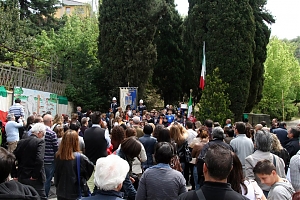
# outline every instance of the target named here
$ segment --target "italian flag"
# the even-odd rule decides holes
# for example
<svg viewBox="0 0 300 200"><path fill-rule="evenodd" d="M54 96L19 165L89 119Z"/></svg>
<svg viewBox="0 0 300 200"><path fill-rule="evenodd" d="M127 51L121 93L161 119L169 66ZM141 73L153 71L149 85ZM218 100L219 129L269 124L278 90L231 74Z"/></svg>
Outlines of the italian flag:
<svg viewBox="0 0 300 200"><path fill-rule="evenodd" d="M189 99L188 106L188 113L187 117L189 118L192 112L192 98L191 94Z"/></svg>
<svg viewBox="0 0 300 200"><path fill-rule="evenodd" d="M203 48L203 56L202 67L200 81L199 88L202 90L204 90L205 82L206 66L205 50L205 43L204 41Z"/></svg>

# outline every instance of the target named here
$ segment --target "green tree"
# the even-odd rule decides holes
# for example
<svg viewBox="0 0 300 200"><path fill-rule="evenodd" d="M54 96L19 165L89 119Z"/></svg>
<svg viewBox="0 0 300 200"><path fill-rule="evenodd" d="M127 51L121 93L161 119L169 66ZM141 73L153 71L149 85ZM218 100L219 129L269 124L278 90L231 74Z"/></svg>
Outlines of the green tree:
<svg viewBox="0 0 300 200"><path fill-rule="evenodd" d="M193 57L194 74L198 77L199 81L202 59L202 51L203 41L206 41L206 64L207 74L211 75L214 69L218 66L220 71L220 76L223 82L228 83L230 87L224 92L228 93L231 102L230 109L234 114L235 120L240 120L245 109L249 93L252 68L254 61L254 56L253 51L255 47L254 39L255 33L255 23L252 9L247 0L235 1L228 0L218 1L203 0L195 4L191 9L187 20L186 29L190 43L190 52ZM198 80L194 85L198 85Z"/></svg>
<svg viewBox="0 0 300 200"><path fill-rule="evenodd" d="M203 122L207 119L212 119L213 121L217 121L221 124L223 124L227 118L231 118L233 115L229 108L230 104L229 95L225 91L229 88L229 84L228 83L224 83L220 77L219 69L215 68L212 74L213 75L207 75L206 80L206 87L203 92L200 102L196 105L199 109L199 113L196 113L197 119L198 119Z"/></svg>
<svg viewBox="0 0 300 200"><path fill-rule="evenodd" d="M267 46L269 42L271 31L267 25L267 24L271 24L275 22L273 16L264 8L268 0L250 0L249 2L252 8L254 16L255 22L255 36L254 40L255 44L255 48L253 52L254 57L254 61L252 69L252 73L248 98L247 103L245 108L245 112L248 113L252 111L253 107L259 103L262 97L262 93L264 80L264 63L267 57Z"/></svg>
<svg viewBox="0 0 300 200"><path fill-rule="evenodd" d="M98 32L99 34L97 19L95 18L81 18L75 15L68 18L67 24L56 32L52 31L48 34L45 30L39 35L37 37L34 44L41 57L50 61L53 62L52 74L53 78L62 79L68 83L66 94L69 100L73 101L75 105L79 105L84 106L84 109L96 109L103 108L105 102L101 88L101 80L99 83L99 71L103 72L97 57L98 55L97 46ZM51 71L50 66L47 64L41 62L36 64L43 67L44 73L50 75Z"/></svg>
<svg viewBox="0 0 300 200"><path fill-rule="evenodd" d="M285 111L284 118L289 119L297 114L297 107L290 103L296 99L300 84L300 67L298 62L294 56L294 46L287 42L282 41L275 37L270 40L267 50L267 58L265 63L265 67L263 97L259 104L255 107L254 111L263 113L270 114L271 118L278 117L276 118L282 119L283 111L282 104L284 99L285 107Z"/></svg>
<svg viewBox="0 0 300 200"><path fill-rule="evenodd" d="M182 99L183 84L184 72L184 65L182 47L182 41L181 37L182 29L182 19L179 14L175 7L174 0L166 0L168 6L166 14L159 21L157 30L154 42L157 47L157 62L154 67L154 71L152 79L152 83L158 88L158 92L161 96L166 104L177 104L178 100Z"/></svg>
<svg viewBox="0 0 300 200"><path fill-rule="evenodd" d="M118 95L118 87L127 86L129 82L131 86L139 87L139 97L143 97L145 87L153 72L153 67L156 62L157 56L156 48L153 42L158 22L165 10L166 6L164 0L138 0L134 1L128 0L118 0L114 1L108 0L103 0L103 1L99 8L99 27L100 31L99 42L99 59L100 57L102 67L106 70L106 74L105 78L108 86L109 91L106 92L110 95Z"/></svg>
<svg viewBox="0 0 300 200"><path fill-rule="evenodd" d="M295 56L298 60L300 64L300 36L299 36L296 38L291 40L290 42L291 42L296 45L295 54Z"/></svg>

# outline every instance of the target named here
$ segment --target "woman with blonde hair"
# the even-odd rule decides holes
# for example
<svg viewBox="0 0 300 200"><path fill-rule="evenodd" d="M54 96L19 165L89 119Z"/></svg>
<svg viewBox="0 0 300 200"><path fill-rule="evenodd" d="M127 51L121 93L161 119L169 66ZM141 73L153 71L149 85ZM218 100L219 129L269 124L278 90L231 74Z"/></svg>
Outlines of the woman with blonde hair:
<svg viewBox="0 0 300 200"><path fill-rule="evenodd" d="M52 125L51 130L55 131L55 128L59 126L63 126L63 123L64 119L62 115L61 114L57 114L54 116L53 123L53 127Z"/></svg>
<svg viewBox="0 0 300 200"><path fill-rule="evenodd" d="M56 162L55 170L55 174L54 181L56 188L57 200L63 200L68 199L73 200L78 199L80 196L77 172L77 166L76 155L80 155L80 181L81 189L83 190L85 184L92 174L94 169L94 164L84 155L80 153L79 144L78 133L73 130L69 130L65 132L60 145L55 157L55 164Z"/></svg>
<svg viewBox="0 0 300 200"><path fill-rule="evenodd" d="M278 156L283 159L283 160L285 164L285 172L286 174L289 166L290 160L290 156L288 152L285 148L283 148L276 134L272 134L272 140L273 138L271 149L271 153L272 153Z"/></svg>
<svg viewBox="0 0 300 200"><path fill-rule="evenodd" d="M183 127L179 124L175 122L170 127L170 134L172 142L174 142L176 147L176 151L180 161L182 169L183 169L185 180L186 178L186 183L188 183L189 177L189 172L188 167L186 170L185 168L186 166L189 167L189 164L191 156L189 158L188 155L188 151L190 156L188 145L187 137L184 136L184 131Z"/></svg>

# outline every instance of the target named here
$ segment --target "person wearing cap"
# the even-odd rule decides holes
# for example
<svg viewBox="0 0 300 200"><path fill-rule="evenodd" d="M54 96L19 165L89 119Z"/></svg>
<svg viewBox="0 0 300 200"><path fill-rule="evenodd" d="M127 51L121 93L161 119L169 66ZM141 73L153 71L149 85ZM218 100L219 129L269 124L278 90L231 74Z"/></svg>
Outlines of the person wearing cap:
<svg viewBox="0 0 300 200"><path fill-rule="evenodd" d="M142 116L143 112L143 111L147 109L145 105L144 106L143 101L142 98L139 102L139 106L137 106L137 110L139 111Z"/></svg>
<svg viewBox="0 0 300 200"><path fill-rule="evenodd" d="M118 110L117 100L116 97L113 97L112 100L111 106L110 106L114 114L115 115Z"/></svg>
<svg viewBox="0 0 300 200"><path fill-rule="evenodd" d="M140 117L136 116L134 117L133 118L133 123L132 127L136 129L137 135L138 138L142 137L144 134L143 129L140 128Z"/></svg>

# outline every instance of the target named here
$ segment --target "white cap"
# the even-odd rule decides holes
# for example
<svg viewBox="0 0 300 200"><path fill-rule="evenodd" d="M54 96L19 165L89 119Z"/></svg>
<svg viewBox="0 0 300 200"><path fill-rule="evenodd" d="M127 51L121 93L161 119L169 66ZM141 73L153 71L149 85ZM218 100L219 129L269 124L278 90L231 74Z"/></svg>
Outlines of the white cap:
<svg viewBox="0 0 300 200"><path fill-rule="evenodd" d="M142 98L139 102L139 103L143 103L143 102Z"/></svg>
<svg viewBox="0 0 300 200"><path fill-rule="evenodd" d="M116 97L113 97L112 100L115 101L117 100Z"/></svg>

